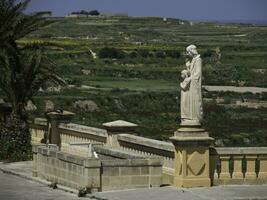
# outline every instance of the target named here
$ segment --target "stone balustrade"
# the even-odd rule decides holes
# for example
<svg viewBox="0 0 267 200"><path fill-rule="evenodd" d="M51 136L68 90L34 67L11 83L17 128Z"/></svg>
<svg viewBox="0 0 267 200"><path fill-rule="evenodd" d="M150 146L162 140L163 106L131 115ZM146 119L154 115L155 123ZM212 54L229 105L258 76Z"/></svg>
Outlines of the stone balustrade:
<svg viewBox="0 0 267 200"><path fill-rule="evenodd" d="M242 147L232 148L228 147L226 148L212 148L210 153L211 165L210 175L213 181L213 185L236 184L263 184L267 182L267 147Z"/></svg>
<svg viewBox="0 0 267 200"><path fill-rule="evenodd" d="M125 127L115 131L112 131L108 129L102 129L79 125L71 123L61 123L58 125L61 141L61 150L67 153L84 156L88 155L88 150L86 145L83 146L71 145L77 143L93 143L102 144L109 147L109 148L120 149L127 152L149 157L152 156L158 156L163 158L163 184L168 184L173 185L174 169L175 168L174 155L175 150L173 144L169 142L160 141L137 136L132 133L127 133ZM267 182L267 147L263 147L259 148L253 147L232 148L228 147L224 148L211 147L210 150L210 167L209 171L212 185L237 184L263 184ZM40 143L47 131L47 122L43 119L37 119L31 124L32 138L32 143ZM114 130L114 125L112 122L112 127Z"/></svg>
<svg viewBox="0 0 267 200"><path fill-rule="evenodd" d="M172 185L173 183L174 169L174 148L172 144L168 142L160 141L142 137L128 134L121 134L119 135L118 136L118 141L119 145L122 150L147 156L159 156L163 158L163 184L168 184Z"/></svg>
<svg viewBox="0 0 267 200"><path fill-rule="evenodd" d="M107 134L106 130L97 128L80 125L71 123L60 123L58 127L59 129L60 138L62 147L67 146L71 143L75 143L86 142L88 143L93 142L101 143L105 144L107 139ZM42 118L36 118L33 123L30 123L30 127L32 135L32 143L36 144L41 143L45 140L45 134L47 134L47 120Z"/></svg>
<svg viewBox="0 0 267 200"><path fill-rule="evenodd" d="M107 138L107 134L106 130L90 127L71 123L67 123L67 124L62 123L60 124L59 125L59 132L61 139L61 150L67 152L72 153L78 155L83 155L87 154L87 151L80 147L76 147L70 148L70 144L73 143L99 143L106 144Z"/></svg>
<svg viewBox="0 0 267 200"><path fill-rule="evenodd" d="M147 156L159 156L163 158L163 184L167 184L171 185L173 184L174 168L174 148L172 144L168 142L160 141L142 137L128 134L121 134L117 136L119 145L122 150Z"/></svg>

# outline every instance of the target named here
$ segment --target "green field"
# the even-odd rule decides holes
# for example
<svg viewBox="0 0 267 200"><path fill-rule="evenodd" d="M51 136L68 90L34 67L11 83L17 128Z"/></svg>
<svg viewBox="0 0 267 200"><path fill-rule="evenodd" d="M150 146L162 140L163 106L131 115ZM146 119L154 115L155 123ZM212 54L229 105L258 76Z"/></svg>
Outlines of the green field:
<svg viewBox="0 0 267 200"><path fill-rule="evenodd" d="M37 43L45 47L45 52L55 63L58 71L73 88L63 88L60 93L43 91L33 100L39 109L33 112L31 116L42 116L45 109L45 102L49 100L55 103L56 107L70 110L76 113L75 122L92 126L101 127L102 123L114 120L121 119L139 124L137 134L152 138L167 140L179 126L179 93L180 72L184 67L185 47L191 44L197 45L204 61L203 74L203 85L222 85L267 87L267 27L260 27L251 25L233 24L195 23L176 19L169 19L165 23L162 18L122 17L112 17L106 18L92 17L85 19L54 18L55 23L32 34L18 42L22 45L33 43ZM248 93L240 94L228 92L212 92L204 91L205 118L204 125L218 141L217 145L236 146L267 146L267 108L250 108L237 106L233 104L236 100L249 101L267 101L267 94L252 94ZM91 100L99 107L97 111L84 111L73 106L77 100ZM218 105L217 98L223 99L224 103ZM91 51L97 54L97 59L93 58Z"/></svg>

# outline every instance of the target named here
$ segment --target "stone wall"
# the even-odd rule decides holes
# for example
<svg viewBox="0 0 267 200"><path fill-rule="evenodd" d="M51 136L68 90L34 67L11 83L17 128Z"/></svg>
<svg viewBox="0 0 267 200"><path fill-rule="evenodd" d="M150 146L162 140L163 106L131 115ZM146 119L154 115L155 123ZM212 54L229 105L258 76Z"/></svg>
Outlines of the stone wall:
<svg viewBox="0 0 267 200"><path fill-rule="evenodd" d="M99 159L87 158L81 157L69 154L59 151L48 148L44 146L33 146L33 175L61 185L76 189L82 189L84 188L101 190L100 177L101 163Z"/></svg>
<svg viewBox="0 0 267 200"><path fill-rule="evenodd" d="M162 183L165 184L173 185L174 175L174 147L172 143L155 140L133 135L134 134L112 133L108 133L107 130L90 127L69 123L66 124L62 123L59 126L59 131L61 139L61 150L66 153L79 156L88 157L89 152L88 145L90 143L103 145L109 147L109 149L115 148L129 154L134 154L142 157L150 160L153 156L157 156L163 159L162 176ZM265 147L258 148L250 147L243 148L210 148L210 174L212 185L235 184L262 184L267 183L267 148ZM115 171L114 166L117 160L112 163L112 161L103 162L103 166L107 173L112 173L108 170L114 170L115 176L106 177L103 173L103 189L112 189L110 185L116 182L116 178L120 177L123 184L124 185L130 184L128 188L137 187L137 179L133 178L133 176L141 176L143 177L138 179L148 180L147 176L153 176L153 171L150 166L148 175L143 172L148 170L142 168L145 163L141 166L136 166L134 171L131 166L129 169L126 161L117 162L122 164L123 166L117 165ZM40 143L47 131L46 121L42 119L38 119L33 123L31 124L32 140L33 143ZM113 134L117 134L112 139L118 140L116 141L108 142L108 137ZM150 180L141 186L155 185L151 178ZM133 174L127 175L123 172L128 171ZM114 187L119 188L123 186L119 185ZM77 144L81 144L83 143L86 145L74 145ZM157 176L152 179L159 179ZM116 144L116 146L112 146L112 144ZM120 158L123 157L121 153Z"/></svg>
<svg viewBox="0 0 267 200"><path fill-rule="evenodd" d="M147 158L132 154L128 154L119 150L114 150L99 146L100 147L95 148L100 158L91 158L72 155L61 151L50 149L45 146L34 145L33 148L34 156L33 163L33 175L47 180L56 183L73 188L78 189L86 188L89 190L93 189L100 191L124 189L156 187L162 185L162 161L159 157Z"/></svg>

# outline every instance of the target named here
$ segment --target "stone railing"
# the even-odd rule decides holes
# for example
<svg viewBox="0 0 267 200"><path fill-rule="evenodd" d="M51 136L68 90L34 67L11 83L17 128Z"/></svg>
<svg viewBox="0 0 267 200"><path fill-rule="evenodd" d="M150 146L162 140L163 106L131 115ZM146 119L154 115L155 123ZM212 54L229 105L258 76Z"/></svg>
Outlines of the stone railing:
<svg viewBox="0 0 267 200"><path fill-rule="evenodd" d="M163 184L174 185L175 163L175 149L173 143L155 140L137 136L127 131L127 126L133 127L133 125L120 122L119 127L115 127L116 123L112 123L105 126L105 129L94 128L70 123L59 123L58 127L58 131L60 135L61 145L61 150L67 153L84 156L88 155L88 145L76 145L74 144L89 143L102 144L110 148L123 150L123 151L149 157L152 156L160 156L163 160ZM260 184L267 183L267 147L256 148L252 147L236 148L215 148L211 147L209 151L209 168L211 183L213 185L236 184ZM31 125L32 137L33 143L38 143L42 140L47 129L47 124L45 120L38 119Z"/></svg>
<svg viewBox="0 0 267 200"><path fill-rule="evenodd" d="M213 185L232 184L263 184L267 182L267 147L245 147L231 148L211 148L210 155L210 172L211 180L213 181Z"/></svg>
<svg viewBox="0 0 267 200"><path fill-rule="evenodd" d="M122 134L118 135L118 141L119 145L122 150L130 152L148 156L159 156L163 158L163 184L173 184L174 168L174 148L172 144L172 143L155 140L137 136L128 134Z"/></svg>
<svg viewBox="0 0 267 200"><path fill-rule="evenodd" d="M62 147L71 143L92 142L96 142L105 144L107 139L107 133L105 129L101 129L92 127L85 126L71 123L60 123L58 126L60 137ZM47 120L42 118L36 118L33 123L30 123L30 127L32 135L32 143L41 143L41 141L45 138L45 134L47 134Z"/></svg>
<svg viewBox="0 0 267 200"><path fill-rule="evenodd" d="M60 124L59 125L59 132L61 140L61 149L62 151L78 155L86 155L88 151L85 151L83 147L75 146L77 147L71 148L70 149L70 144L81 143L97 143L106 144L107 138L107 133L105 130L86 126L74 124L72 123L68 123L66 124L62 123Z"/></svg>
<svg viewBox="0 0 267 200"><path fill-rule="evenodd" d="M118 139L121 149L135 153L136 153L144 155L153 155L160 156L164 158L164 167L169 168L174 168L174 148L172 144L168 142L160 141L146 138L133 135L125 134L120 134L119 136L118 134Z"/></svg>

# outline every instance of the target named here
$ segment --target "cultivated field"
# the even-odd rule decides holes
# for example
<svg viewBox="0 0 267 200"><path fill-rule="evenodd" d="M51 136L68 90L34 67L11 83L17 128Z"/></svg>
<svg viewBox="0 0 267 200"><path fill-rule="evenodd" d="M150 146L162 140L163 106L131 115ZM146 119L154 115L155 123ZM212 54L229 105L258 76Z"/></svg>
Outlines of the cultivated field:
<svg viewBox="0 0 267 200"><path fill-rule="evenodd" d="M196 23L175 19L169 19L165 22L162 18L120 17L114 17L106 18L94 17L85 19L77 19L55 18L55 23L19 41L21 45L32 43L38 43L45 47L45 53L53 60L58 71L67 81L70 87L64 88L44 89L32 102L39 108L32 112L32 116L42 116L48 105L73 111L77 114L75 119L77 123L100 127L102 123L114 120L121 119L139 124L137 134L153 138L167 140L179 126L179 90L180 72L184 67L184 52L187 45L194 44L198 46L204 62L203 73L203 84L210 86L219 86L219 91L204 89L205 120L204 125L217 140L217 146L256 146L267 145L267 108L262 107L252 108L244 106L230 106L237 101L258 103L267 100L266 88L260 93L249 91L240 92L232 91L223 91L220 86L250 87L256 87L267 88L267 27L259 27L250 25L232 24ZM220 104L217 99L221 99Z"/></svg>

